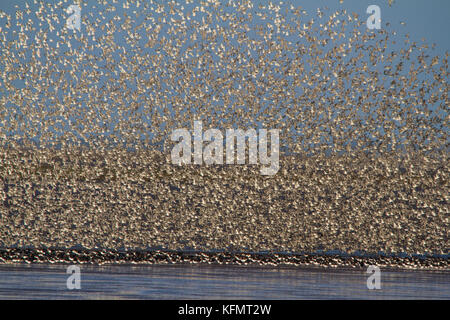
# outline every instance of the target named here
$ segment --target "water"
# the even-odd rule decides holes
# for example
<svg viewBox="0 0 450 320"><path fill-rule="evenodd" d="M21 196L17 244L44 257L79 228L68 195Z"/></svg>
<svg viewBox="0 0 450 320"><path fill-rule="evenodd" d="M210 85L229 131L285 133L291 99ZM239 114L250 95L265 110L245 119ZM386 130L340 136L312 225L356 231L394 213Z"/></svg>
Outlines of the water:
<svg viewBox="0 0 450 320"><path fill-rule="evenodd" d="M81 266L81 290L67 290L66 281L69 276L66 272L67 265L50 265L38 264L34 265L16 264L14 265L0 265L0 299L450 299L450 272L412 271L391 271L381 270L381 290L368 290L366 285L368 274L363 270L338 270L320 269L225 266L185 265L147 265Z"/></svg>

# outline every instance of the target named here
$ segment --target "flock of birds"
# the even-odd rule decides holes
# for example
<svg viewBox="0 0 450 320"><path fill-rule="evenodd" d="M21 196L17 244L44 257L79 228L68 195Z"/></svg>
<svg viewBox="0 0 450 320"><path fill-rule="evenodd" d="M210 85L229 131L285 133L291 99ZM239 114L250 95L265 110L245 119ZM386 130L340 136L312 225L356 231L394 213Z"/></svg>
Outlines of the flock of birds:
<svg viewBox="0 0 450 320"><path fill-rule="evenodd" d="M388 22L379 30L366 30L366 15L319 7L314 13L284 2L256 5L246 0L223 3L214 0L177 2L99 0L97 4L81 4L81 31L66 28L68 1L18 6L14 16L0 11L0 181L0 246L73 246L117 248L171 248L298 251L323 250L448 253L449 248L448 165L448 55L437 57L426 42L416 43ZM174 166L170 164L170 133L177 128L192 128L194 120L202 120L204 128L280 128L282 154L280 171L274 178L261 177L254 166Z"/></svg>

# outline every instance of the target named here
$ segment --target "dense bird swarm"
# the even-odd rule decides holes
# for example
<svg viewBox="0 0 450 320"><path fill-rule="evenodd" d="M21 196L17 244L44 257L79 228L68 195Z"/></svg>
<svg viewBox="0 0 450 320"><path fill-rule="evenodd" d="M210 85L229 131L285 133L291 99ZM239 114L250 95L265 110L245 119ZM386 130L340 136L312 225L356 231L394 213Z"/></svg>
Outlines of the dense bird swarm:
<svg viewBox="0 0 450 320"><path fill-rule="evenodd" d="M289 4L254 5L247 1L224 4L214 1L156 4L146 1L101 1L94 5L81 5L82 27L78 32L65 27L69 2L29 4L18 7L14 17L0 12L0 179L0 247L31 247L142 248L255 251L310 252L321 250L449 254L448 81L448 52L442 57L433 55L433 48L400 35L401 23L386 23L381 30L366 30L366 17L343 10L333 12L326 7L310 13ZM170 163L170 133L177 128L192 128L194 120L202 120L205 128L276 128L281 130L281 168L275 176L261 176L257 165L176 166Z"/></svg>
<svg viewBox="0 0 450 320"><path fill-rule="evenodd" d="M395 154L375 159L366 156L316 157L284 157L279 173L272 177L259 175L259 166L174 166L158 152L132 153L117 149L107 154L90 151L64 153L9 150L1 155L2 162L1 175L8 177L0 194L3 214L0 238L4 246L69 247L78 244L88 248L152 248L209 250L222 249L244 251L274 250L279 251L301 251L332 250L398 253L448 253L448 209L447 205L449 169L440 161L423 156L399 159Z"/></svg>

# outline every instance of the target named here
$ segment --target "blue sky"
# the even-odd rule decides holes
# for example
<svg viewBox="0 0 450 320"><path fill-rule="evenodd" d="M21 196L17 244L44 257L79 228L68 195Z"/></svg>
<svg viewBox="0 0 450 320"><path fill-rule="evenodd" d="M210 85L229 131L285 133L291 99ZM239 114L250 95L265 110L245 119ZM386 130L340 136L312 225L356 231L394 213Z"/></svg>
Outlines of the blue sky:
<svg viewBox="0 0 450 320"><path fill-rule="evenodd" d="M356 12L362 21L366 21L369 16L366 12L368 6L373 4L378 5L381 9L382 29L387 22L391 25L387 28L391 31L397 31L399 35L399 39L403 39L403 34L409 34L411 41L422 45L422 39L431 46L435 42L436 47L431 54L442 56L449 50L450 37L447 35L450 30L450 1L446 0L395 0L391 7L386 0L345 0L341 4L339 0L305 0L301 1L283 1L296 7L300 6L309 13L310 17L314 16L317 8L329 7L329 12L346 9L349 13ZM32 3L32 1L17 1L0 0L0 9L14 17L15 7L17 5L21 9L25 8L25 2ZM81 15L87 16L90 11L92 6L97 1L83 1L89 5L82 9ZM117 123L117 117L108 124L109 128L113 128ZM66 8L77 1L67 1L62 8ZM254 1L255 7L259 4L267 4L269 1ZM65 21L65 13L61 12L57 14L62 14L61 21ZM397 50L402 47L400 43L392 48ZM0 18L0 28L5 23ZM55 3L61 1L45 1L48 3ZM120 9L113 15L121 14ZM134 83L129 83L130 88L133 88ZM116 41L121 42L120 34ZM17 85L21 85L20 81L16 81ZM271 1L274 3L280 3L280 1ZM63 92L59 91L62 98ZM8 36L14 36L11 32ZM86 31L82 27L82 32ZM364 25L361 29L365 29Z"/></svg>
<svg viewBox="0 0 450 320"><path fill-rule="evenodd" d="M438 51L444 52L450 48L450 1L446 0L395 0L390 7L387 0L344 0L342 4L337 0L291 0L283 3L291 3L295 6L301 6L309 12L314 12L315 8L328 6L331 9L340 9L344 8L350 11L355 12L368 17L366 10L368 6L374 4L380 6L382 19L382 23L390 22L396 28L400 31L405 31L410 33L411 38L417 41L425 38L429 44L436 43ZM31 4L33 0L0 0L0 9L10 14L15 12L15 5L22 7L26 2ZM266 3L269 1L254 1L255 4L262 3ZM67 6L76 2L68 0ZM58 2L60 1L47 0L48 3ZM90 4L96 1L82 1ZM401 21L407 23L404 25L400 25ZM280 1L271 1L277 3Z"/></svg>

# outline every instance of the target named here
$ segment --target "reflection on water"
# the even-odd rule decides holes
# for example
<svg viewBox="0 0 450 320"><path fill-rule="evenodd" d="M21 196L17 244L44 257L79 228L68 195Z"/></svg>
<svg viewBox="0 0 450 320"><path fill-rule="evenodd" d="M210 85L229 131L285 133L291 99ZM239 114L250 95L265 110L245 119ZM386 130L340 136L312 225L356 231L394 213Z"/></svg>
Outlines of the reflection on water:
<svg viewBox="0 0 450 320"><path fill-rule="evenodd" d="M127 266L123 265L107 266L81 266L81 290L68 290L66 286L67 274L65 265L19 265L0 265L0 299L179 299L390 299L450 299L450 272L410 271L391 271L381 270L381 290L368 290L366 284L368 274L363 270L336 270L293 268L246 267L234 266L162 265Z"/></svg>

